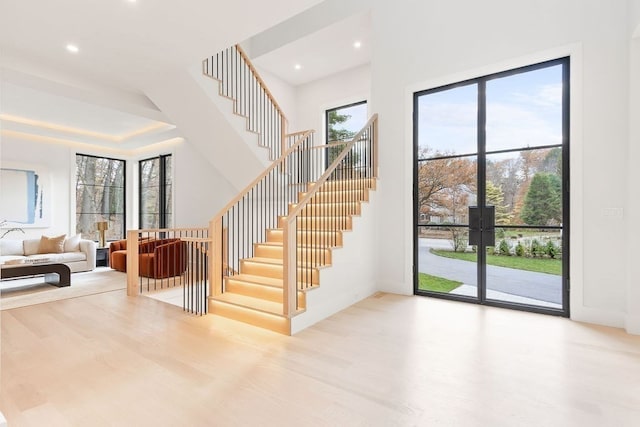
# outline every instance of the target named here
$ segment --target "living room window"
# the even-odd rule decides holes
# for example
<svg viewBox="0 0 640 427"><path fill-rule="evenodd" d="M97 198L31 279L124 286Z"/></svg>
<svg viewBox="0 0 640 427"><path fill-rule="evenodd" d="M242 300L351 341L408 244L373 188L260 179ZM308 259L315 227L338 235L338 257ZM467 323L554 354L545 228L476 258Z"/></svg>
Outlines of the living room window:
<svg viewBox="0 0 640 427"><path fill-rule="evenodd" d="M106 222L106 240L116 240L124 238L126 229L125 218L125 169L126 164L124 160L80 154L76 154L76 233L82 233L84 238L98 240L98 223Z"/></svg>
<svg viewBox="0 0 640 427"><path fill-rule="evenodd" d="M140 209L139 218L140 228L145 229L149 229L168 228L172 223L172 183L171 174L172 160L171 155L160 155L160 156L139 161L139 168L140 184L139 193L140 197L139 202Z"/></svg>

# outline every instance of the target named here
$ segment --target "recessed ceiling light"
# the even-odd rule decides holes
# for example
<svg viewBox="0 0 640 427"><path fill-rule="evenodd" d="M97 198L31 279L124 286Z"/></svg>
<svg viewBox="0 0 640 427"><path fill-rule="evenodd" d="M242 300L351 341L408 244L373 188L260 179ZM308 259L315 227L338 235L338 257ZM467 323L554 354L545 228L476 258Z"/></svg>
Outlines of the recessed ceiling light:
<svg viewBox="0 0 640 427"><path fill-rule="evenodd" d="M299 64L295 64L294 67L295 70L299 70L303 67Z"/></svg>
<svg viewBox="0 0 640 427"><path fill-rule="evenodd" d="M361 42L359 41L355 41L353 44L354 48L359 49L361 46Z"/></svg>
<svg viewBox="0 0 640 427"><path fill-rule="evenodd" d="M73 44L67 44L66 47L67 51L71 52L72 53L78 53L79 51L79 47Z"/></svg>

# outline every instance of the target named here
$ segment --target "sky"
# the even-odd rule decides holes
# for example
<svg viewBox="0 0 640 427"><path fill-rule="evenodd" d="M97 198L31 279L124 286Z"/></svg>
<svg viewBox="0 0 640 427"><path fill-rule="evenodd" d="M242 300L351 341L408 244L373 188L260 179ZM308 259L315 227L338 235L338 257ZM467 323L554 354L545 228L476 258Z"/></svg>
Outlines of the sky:
<svg viewBox="0 0 640 427"><path fill-rule="evenodd" d="M558 144L562 143L562 69L561 64L541 69L487 81L487 152L491 151ZM420 147L429 147L442 153L461 154L477 153L477 85L473 84L420 96L418 100L418 139Z"/></svg>
<svg viewBox="0 0 640 427"><path fill-rule="evenodd" d="M366 103L362 104L358 104L350 107L344 108L339 109L338 113L351 116L347 121L338 125L339 128L343 128L353 132L357 132L361 130L368 121L367 112L367 104Z"/></svg>

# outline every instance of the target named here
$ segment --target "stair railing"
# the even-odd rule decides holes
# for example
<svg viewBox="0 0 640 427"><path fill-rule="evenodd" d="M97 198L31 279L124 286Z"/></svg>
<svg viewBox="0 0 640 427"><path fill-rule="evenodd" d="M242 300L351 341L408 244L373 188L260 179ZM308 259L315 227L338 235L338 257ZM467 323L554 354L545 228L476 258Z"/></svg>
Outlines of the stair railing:
<svg viewBox="0 0 640 427"><path fill-rule="evenodd" d="M305 167L312 166L302 171L304 177L314 181L283 221L283 236L284 264L283 268L284 316L291 316L299 310L299 291L310 288L318 283L318 268L326 264L327 249L341 245L341 232L346 228L351 215L358 213L359 203L370 188L375 185L374 181L378 175L378 124L377 115L373 115L364 127L350 141L340 142L311 147L304 155ZM324 172L318 177L313 176L320 168ZM325 170L321 166L331 163Z"/></svg>
<svg viewBox="0 0 640 427"><path fill-rule="evenodd" d="M305 155L314 144L314 130L297 133L290 137L285 135L285 140L295 139L291 147L287 149L279 159L274 162L250 184L224 207L210 222L210 235L213 240L213 253L215 257L210 257L211 295L219 295L224 292L224 277L236 275L240 270L240 260L253 257L254 245L266 241L267 230L278 228L279 217L287 215L290 204L297 201L299 191L306 182L304 168L306 160Z"/></svg>
<svg viewBox="0 0 640 427"><path fill-rule="evenodd" d="M194 314L206 314L208 309L208 299L210 288L208 270L212 244L212 240L208 236L209 228L178 228L174 229L149 229L131 230L127 231L126 251L127 295L132 296L152 293L173 288L182 288L182 305L184 310Z"/></svg>
<svg viewBox="0 0 640 427"><path fill-rule="evenodd" d="M247 118L247 129L258 134L259 138L259 144L269 149L271 160L278 159L286 150L286 142L287 118L244 51L238 44L204 60L202 66L204 75L219 81L220 95L234 100L234 113Z"/></svg>

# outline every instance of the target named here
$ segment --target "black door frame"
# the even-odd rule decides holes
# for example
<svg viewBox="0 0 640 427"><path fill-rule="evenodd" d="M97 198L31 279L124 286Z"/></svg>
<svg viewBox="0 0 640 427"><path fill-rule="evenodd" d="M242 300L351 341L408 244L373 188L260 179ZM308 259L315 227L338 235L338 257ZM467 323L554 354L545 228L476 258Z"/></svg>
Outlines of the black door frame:
<svg viewBox="0 0 640 427"><path fill-rule="evenodd" d="M426 90L415 92L413 99L413 143L414 147L413 194L413 233L414 255L413 264L414 286L414 294L446 299L470 302L483 305L515 309L524 311L570 317L570 272L569 268L570 250L570 195L569 191L570 163L570 56L556 59L517 68ZM420 96L477 83L478 91L477 134L477 181L477 206L485 206L486 200L486 83L491 80L562 64L562 79L563 83L562 94L562 184L563 222L561 227L562 235L562 309L556 309L519 303L491 300L486 299L486 250L477 250L477 276L478 297L418 290L419 278L418 272L419 248L418 175L418 100ZM512 226L507 228L554 228L552 227ZM532 150L558 147L554 145L529 148ZM517 150L492 151L492 154ZM521 148L517 151L524 151L528 148ZM460 157L467 156L463 153Z"/></svg>

